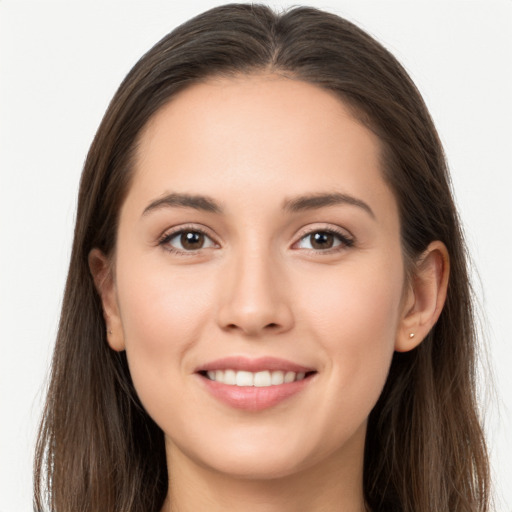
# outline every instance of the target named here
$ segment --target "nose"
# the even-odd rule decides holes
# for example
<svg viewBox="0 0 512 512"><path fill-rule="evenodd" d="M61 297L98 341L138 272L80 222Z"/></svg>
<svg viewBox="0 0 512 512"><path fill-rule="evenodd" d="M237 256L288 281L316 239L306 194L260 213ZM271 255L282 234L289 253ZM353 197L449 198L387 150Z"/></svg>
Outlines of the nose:
<svg viewBox="0 0 512 512"><path fill-rule="evenodd" d="M224 330L238 332L247 336L256 337L286 332L292 328L294 320L285 280L277 265L272 263L271 258L255 254L236 258L222 279L218 317L218 324Z"/></svg>

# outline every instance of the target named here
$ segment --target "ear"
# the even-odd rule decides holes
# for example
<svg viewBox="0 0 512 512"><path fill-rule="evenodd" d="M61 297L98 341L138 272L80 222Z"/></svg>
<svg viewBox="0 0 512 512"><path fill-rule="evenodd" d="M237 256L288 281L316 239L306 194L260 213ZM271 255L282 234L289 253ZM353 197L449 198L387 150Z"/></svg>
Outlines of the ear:
<svg viewBox="0 0 512 512"><path fill-rule="evenodd" d="M94 280L96 289L101 299L103 308L103 312L107 333L107 339L110 347L116 351L121 351L125 349L124 337L117 299L115 281L111 262L100 250L96 248L90 251L88 258L89 268Z"/></svg>
<svg viewBox="0 0 512 512"><path fill-rule="evenodd" d="M444 305L446 297L449 277L449 269L450 265L448 251L445 245L439 241L433 241L418 260L407 291L404 298L402 316L395 343L395 350L399 352L409 351L419 345L428 334L437 321Z"/></svg>

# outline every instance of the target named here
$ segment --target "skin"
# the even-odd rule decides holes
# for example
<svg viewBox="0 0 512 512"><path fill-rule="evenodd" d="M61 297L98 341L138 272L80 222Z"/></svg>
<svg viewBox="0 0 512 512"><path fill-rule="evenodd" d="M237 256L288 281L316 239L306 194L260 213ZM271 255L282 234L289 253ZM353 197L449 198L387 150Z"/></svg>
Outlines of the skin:
<svg viewBox="0 0 512 512"><path fill-rule="evenodd" d="M444 302L448 276L448 256L441 242L431 244L417 265L413 280L406 282L400 239L400 224L395 197L381 175L379 140L332 94L313 85L270 74L212 80L183 90L151 119L141 134L133 182L122 207L115 255L111 260L96 249L90 253L90 266L103 303L111 348L126 351L133 380L143 406L164 431L171 489L163 511L359 511L364 510L362 483L364 443L367 419L383 388L394 350L411 350L420 343L437 319ZM317 371L301 392L261 412L235 409L212 397L195 370L204 363L230 355L250 357L272 356L292 361ZM369 207L344 202L293 211L282 206L303 195L336 193L351 196ZM189 207L154 204L170 193L204 195L218 203L221 213ZM162 238L181 229L203 229L207 234L203 248L176 253L181 236ZM332 237L333 248L313 247L311 234L334 230L352 242Z"/></svg>

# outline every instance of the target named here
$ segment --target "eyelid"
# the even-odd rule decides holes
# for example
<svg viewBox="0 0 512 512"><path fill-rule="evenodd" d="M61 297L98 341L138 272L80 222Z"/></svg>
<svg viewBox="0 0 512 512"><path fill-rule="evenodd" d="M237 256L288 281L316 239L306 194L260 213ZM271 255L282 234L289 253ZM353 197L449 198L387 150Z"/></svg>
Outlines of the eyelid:
<svg viewBox="0 0 512 512"><path fill-rule="evenodd" d="M181 224L167 229L157 238L157 244L169 252L184 255L194 255L204 249L210 249L208 248L202 248L195 250L183 250L166 245L171 239L183 232L197 232L203 234L211 240L215 246L219 247L220 245L215 236L212 234L210 229L200 224Z"/></svg>
<svg viewBox="0 0 512 512"><path fill-rule="evenodd" d="M329 233L337 237L342 242L338 245L328 249L299 249L301 250L326 254L346 249L353 246L355 242L355 237L347 230L339 226L327 224L321 224L311 225L311 224L302 228L297 235L295 241L292 245L292 249L300 250L295 246L308 236L320 232ZM210 249L210 247L193 250L181 250L170 246L164 247L170 239L184 232L198 232L204 235L210 239L216 247L221 247L216 236L212 234L210 229L200 224L190 223L188 224L181 224L167 229L157 238L157 245L161 246L166 250L173 253L188 255L193 255L204 249Z"/></svg>
<svg viewBox="0 0 512 512"><path fill-rule="evenodd" d="M309 225L301 229L298 234L296 240L292 245L292 249L305 238L315 233L321 232L333 234L339 238L341 242L340 245L327 249L322 250L318 249L296 249L299 250L303 250L318 253L322 253L327 254L345 249L353 246L355 242L355 237L347 230L336 225L324 224L319 224L315 225Z"/></svg>

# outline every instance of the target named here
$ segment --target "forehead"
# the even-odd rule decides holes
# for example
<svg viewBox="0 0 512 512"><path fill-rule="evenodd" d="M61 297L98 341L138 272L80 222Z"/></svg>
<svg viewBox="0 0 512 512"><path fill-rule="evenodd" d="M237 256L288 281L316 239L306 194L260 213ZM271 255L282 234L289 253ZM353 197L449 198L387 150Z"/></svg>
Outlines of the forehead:
<svg viewBox="0 0 512 512"><path fill-rule="evenodd" d="M315 142L322 138L326 144L334 140L341 148L351 143L347 133L339 138L339 131L346 127L355 137L364 135L368 146L372 146L373 154L380 144L380 140L354 117L355 110L340 99L336 93L306 82L278 75L253 74L226 78L215 77L182 90L154 114L139 135L139 158L158 148L154 147L165 138L167 143L174 142L174 150L178 149L180 142L189 142L186 137L196 133L195 143L206 148L211 144L220 151L249 149L243 143L243 139L251 138L251 149L263 144L272 147L292 142L302 136L310 138L315 134Z"/></svg>
<svg viewBox="0 0 512 512"><path fill-rule="evenodd" d="M251 191L251 197L259 193L269 201L275 194L280 203L284 194L293 195L315 190L328 191L337 188L364 196L369 200L387 188L380 169L381 144L377 136L356 119L349 108L334 93L304 82L276 75L255 75L230 78L217 78L189 87L175 96L150 119L139 138L132 189L154 197L172 190L188 193L218 194L233 202L243 191Z"/></svg>

